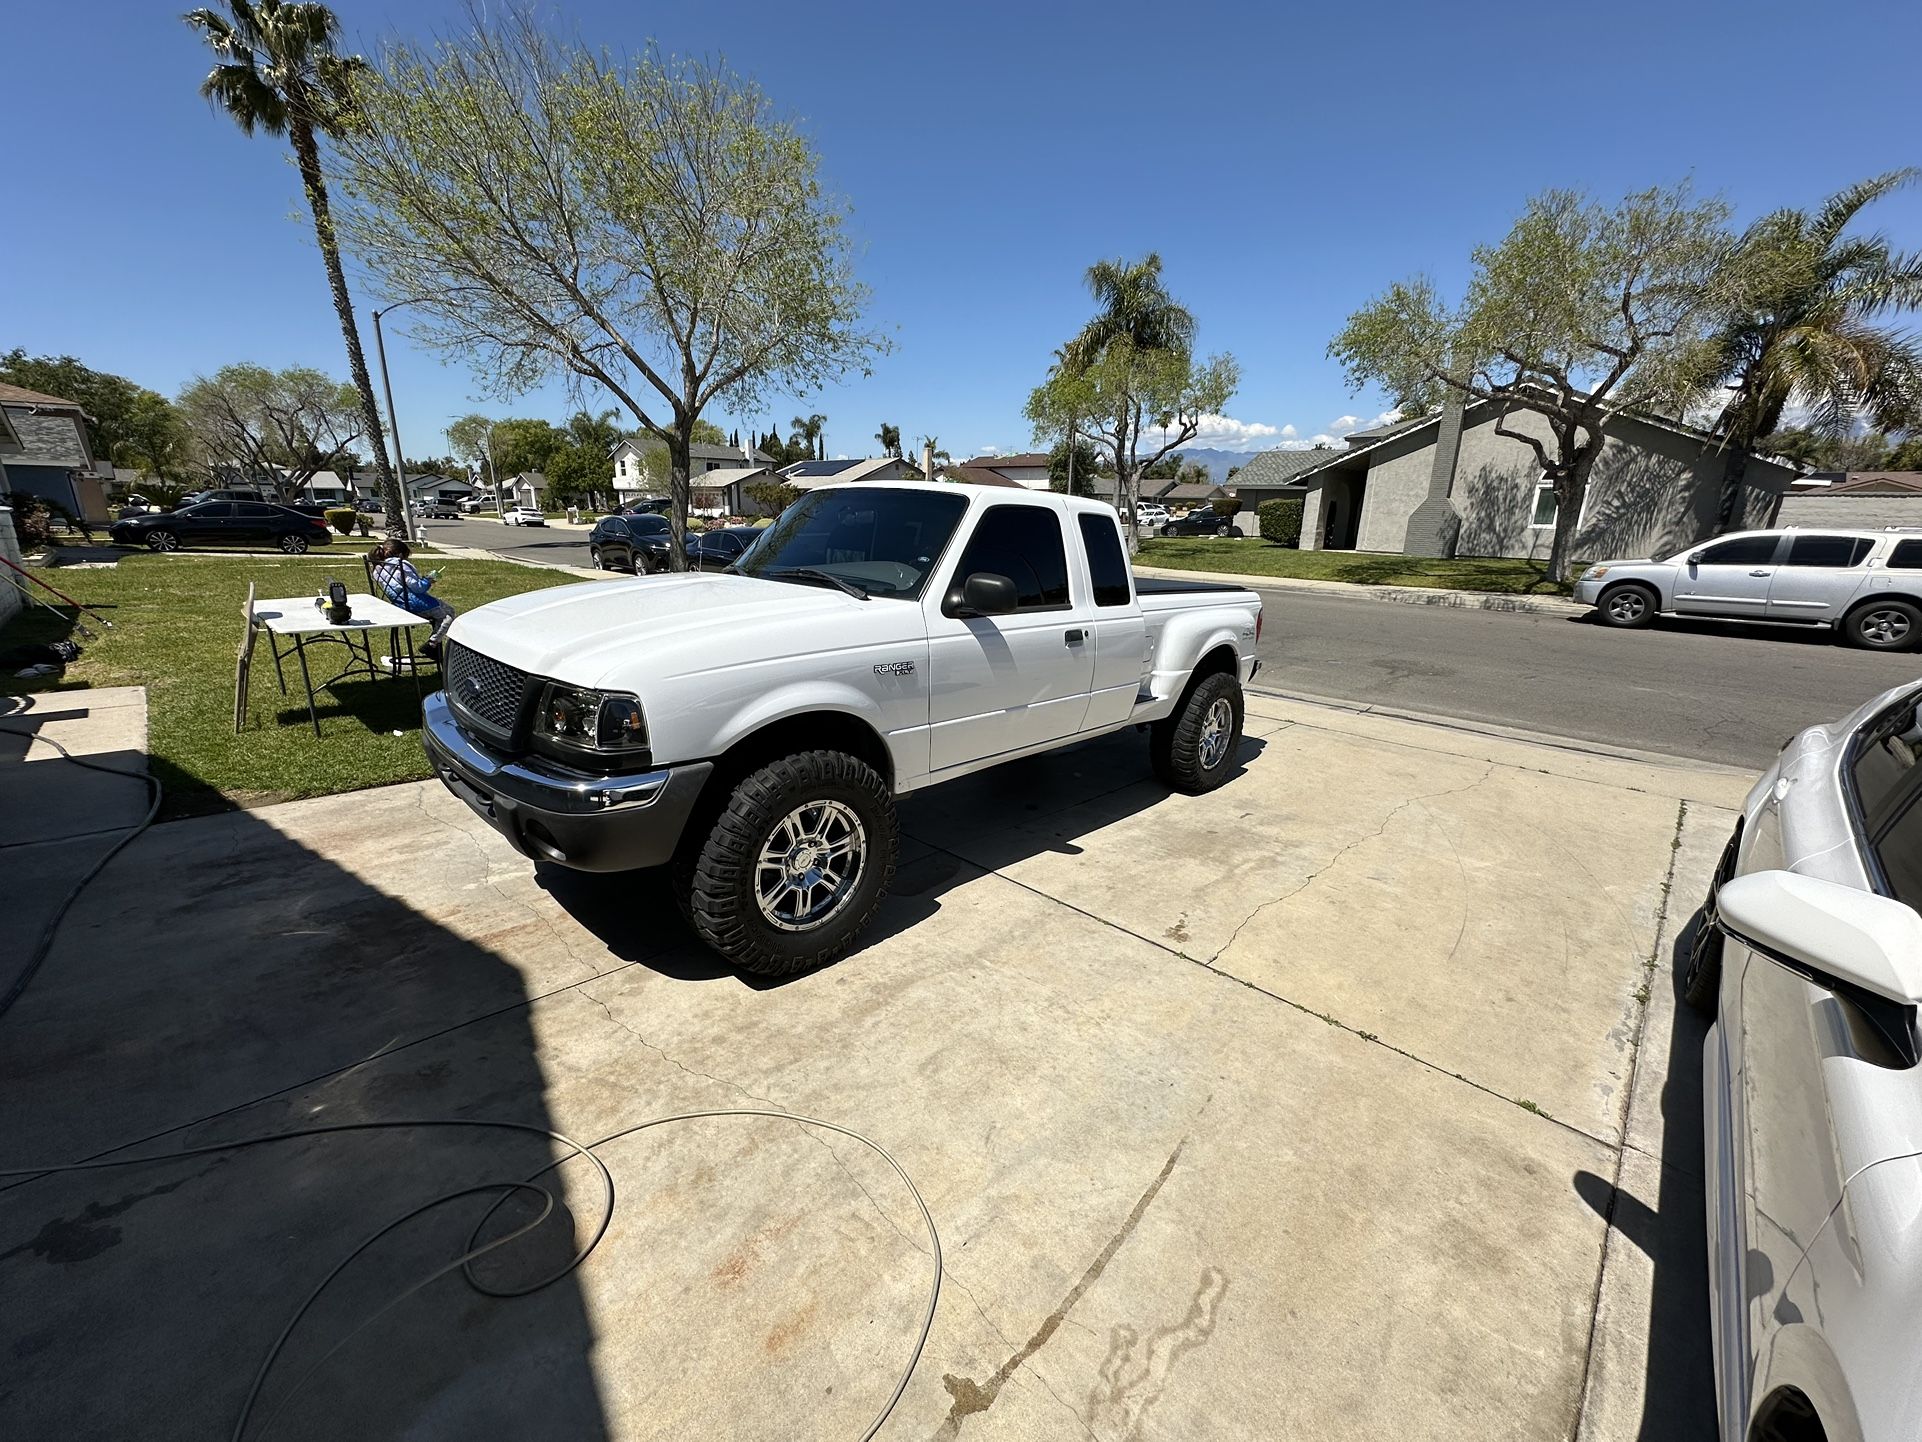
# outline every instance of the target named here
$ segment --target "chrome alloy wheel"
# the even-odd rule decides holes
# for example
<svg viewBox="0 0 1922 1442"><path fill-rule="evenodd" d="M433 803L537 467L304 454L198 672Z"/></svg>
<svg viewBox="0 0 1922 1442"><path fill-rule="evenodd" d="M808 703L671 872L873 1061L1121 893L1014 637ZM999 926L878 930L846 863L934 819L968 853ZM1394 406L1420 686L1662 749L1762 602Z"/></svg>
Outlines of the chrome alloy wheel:
<svg viewBox="0 0 1922 1442"><path fill-rule="evenodd" d="M1870 612L1859 624L1859 633L1863 639L1877 646L1897 646L1905 640L1910 630L1910 619L1902 611L1878 609Z"/></svg>
<svg viewBox="0 0 1922 1442"><path fill-rule="evenodd" d="M1198 756L1201 767L1205 770L1213 770L1225 758L1234 727L1234 716L1232 704L1226 697L1220 697L1211 704L1204 716L1199 739Z"/></svg>
<svg viewBox="0 0 1922 1442"><path fill-rule="evenodd" d="M834 800L813 800L798 805L773 827L757 858L754 886L757 904L764 919L778 929L795 932L810 930L826 922L844 905L855 890L865 865L867 840L860 818L851 807Z"/></svg>

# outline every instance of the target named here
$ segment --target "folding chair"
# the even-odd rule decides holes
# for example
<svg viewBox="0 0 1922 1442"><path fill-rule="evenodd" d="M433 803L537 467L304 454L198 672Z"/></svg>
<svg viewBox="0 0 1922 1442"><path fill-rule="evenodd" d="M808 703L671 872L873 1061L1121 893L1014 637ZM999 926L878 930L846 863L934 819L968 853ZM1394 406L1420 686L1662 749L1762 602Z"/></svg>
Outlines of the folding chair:
<svg viewBox="0 0 1922 1442"><path fill-rule="evenodd" d="M243 610L243 632L237 652L234 712L234 730L239 735L246 725L249 695L251 660L257 632L254 611L256 584L250 581Z"/></svg>

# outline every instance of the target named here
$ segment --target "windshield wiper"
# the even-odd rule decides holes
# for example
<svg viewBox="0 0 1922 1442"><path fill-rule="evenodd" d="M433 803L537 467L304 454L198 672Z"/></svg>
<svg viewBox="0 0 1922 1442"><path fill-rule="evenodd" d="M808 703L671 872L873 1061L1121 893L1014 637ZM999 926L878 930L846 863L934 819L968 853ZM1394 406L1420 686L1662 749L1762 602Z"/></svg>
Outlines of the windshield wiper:
<svg viewBox="0 0 1922 1442"><path fill-rule="evenodd" d="M868 600L869 592L843 577L821 569L810 567L787 567L768 570L759 574L771 579L793 579L816 582L825 582L858 599Z"/></svg>

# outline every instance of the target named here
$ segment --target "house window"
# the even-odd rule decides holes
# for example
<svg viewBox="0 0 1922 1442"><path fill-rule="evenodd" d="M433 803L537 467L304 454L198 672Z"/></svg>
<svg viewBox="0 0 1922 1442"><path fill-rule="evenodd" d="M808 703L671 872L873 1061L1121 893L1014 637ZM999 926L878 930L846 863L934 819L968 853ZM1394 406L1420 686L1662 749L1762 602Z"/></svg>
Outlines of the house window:
<svg viewBox="0 0 1922 1442"><path fill-rule="evenodd" d="M1537 529L1552 529L1556 522L1559 505L1552 480L1545 477L1537 481L1533 494L1530 525Z"/></svg>

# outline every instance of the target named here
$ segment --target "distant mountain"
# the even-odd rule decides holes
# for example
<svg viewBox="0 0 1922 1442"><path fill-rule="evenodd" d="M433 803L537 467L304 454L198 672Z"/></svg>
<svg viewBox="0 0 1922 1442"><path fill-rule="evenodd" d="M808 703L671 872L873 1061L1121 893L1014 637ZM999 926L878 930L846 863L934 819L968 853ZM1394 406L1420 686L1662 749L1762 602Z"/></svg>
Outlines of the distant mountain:
<svg viewBox="0 0 1922 1442"><path fill-rule="evenodd" d="M1185 461L1191 461L1207 468L1215 484L1225 484L1229 468L1243 466L1254 457L1255 452L1236 452L1205 448L1189 448L1176 453Z"/></svg>

